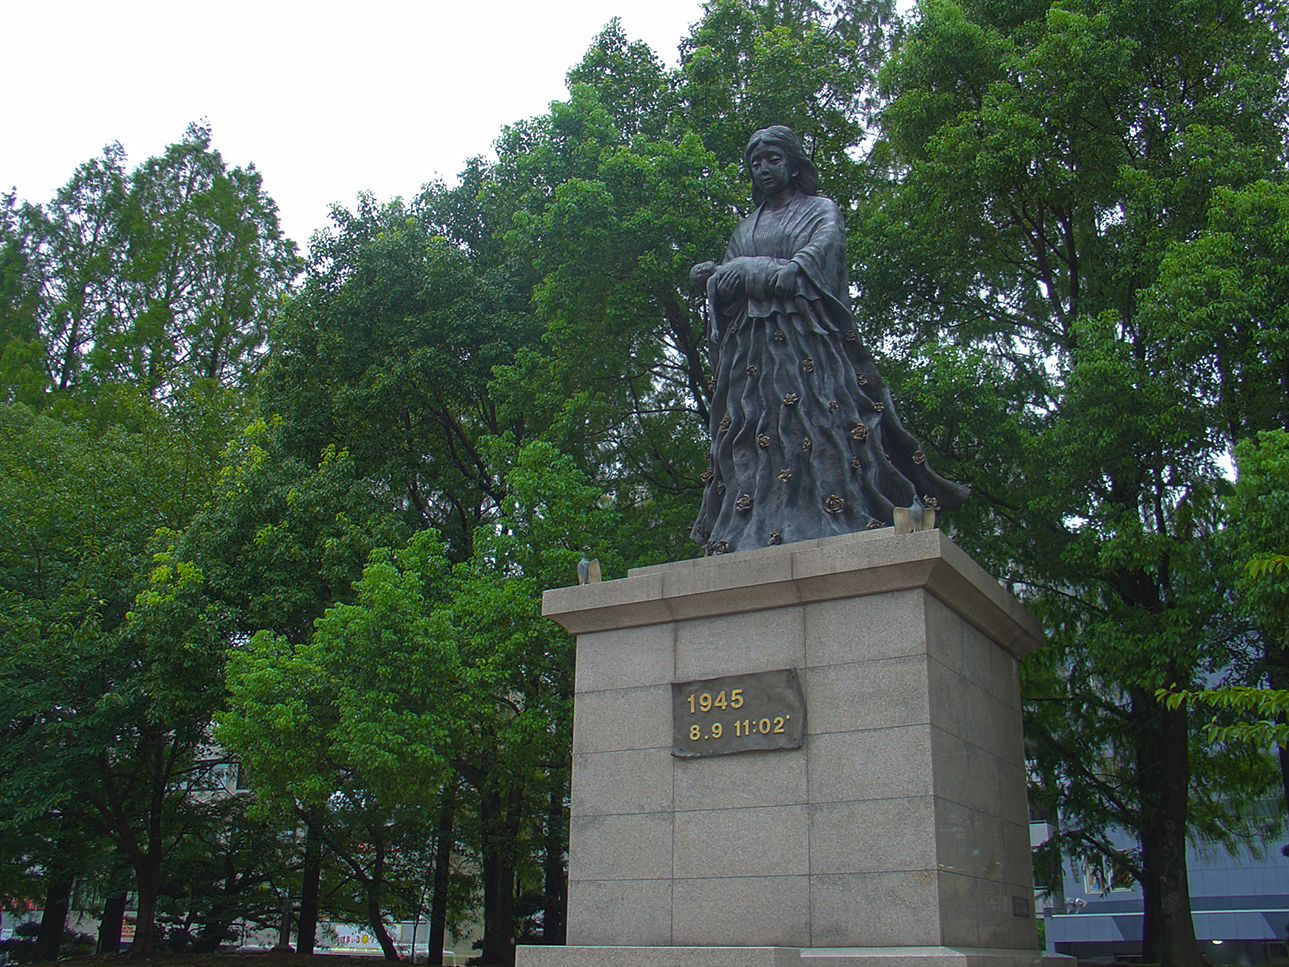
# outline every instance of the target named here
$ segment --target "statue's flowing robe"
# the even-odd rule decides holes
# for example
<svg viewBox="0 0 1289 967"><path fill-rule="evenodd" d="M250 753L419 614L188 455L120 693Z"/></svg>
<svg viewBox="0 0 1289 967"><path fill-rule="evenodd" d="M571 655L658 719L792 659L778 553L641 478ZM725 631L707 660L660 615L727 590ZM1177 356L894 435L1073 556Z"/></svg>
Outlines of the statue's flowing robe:
<svg viewBox="0 0 1289 967"><path fill-rule="evenodd" d="M861 342L846 303L847 279L844 226L837 206L830 199L797 193L783 209L760 208L740 223L729 242L724 264L738 269L742 290L726 301L718 295L715 277L708 284L711 324L708 336L714 384L710 415L712 441L702 505L691 534L711 554L838 535L892 524L892 508L918 505L948 510L961 505L969 490L932 472L917 440L901 425L888 390ZM772 284L777 271L790 260L799 267L795 291L785 298L774 294Z"/></svg>

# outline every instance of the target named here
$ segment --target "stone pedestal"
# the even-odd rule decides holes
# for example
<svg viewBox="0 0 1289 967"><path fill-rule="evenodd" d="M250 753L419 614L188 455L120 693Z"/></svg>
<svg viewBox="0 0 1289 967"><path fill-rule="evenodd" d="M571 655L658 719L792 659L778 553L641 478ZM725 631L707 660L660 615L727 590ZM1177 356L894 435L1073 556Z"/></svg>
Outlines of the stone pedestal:
<svg viewBox="0 0 1289 967"><path fill-rule="evenodd" d="M543 612L578 635L569 867L568 947L520 947L520 967L784 967L808 962L819 967L978 967L1027 967L1037 961L1017 660L1042 643L1038 621L938 530L895 535L890 529L630 571L625 579L546 592ZM673 757L672 683L796 668L805 700L805 739L802 748L689 758Z"/></svg>

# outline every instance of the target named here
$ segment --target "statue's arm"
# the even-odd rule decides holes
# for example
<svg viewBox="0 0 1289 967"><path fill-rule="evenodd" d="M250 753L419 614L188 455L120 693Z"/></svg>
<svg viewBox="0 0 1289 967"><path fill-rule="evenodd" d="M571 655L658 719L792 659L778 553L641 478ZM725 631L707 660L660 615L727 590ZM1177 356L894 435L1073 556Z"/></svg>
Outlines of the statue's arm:
<svg viewBox="0 0 1289 967"><path fill-rule="evenodd" d="M843 289L846 274L845 231L840 209L830 200L819 196L815 201L812 217L802 224L799 236L793 247L795 253L791 263L795 268L791 283L786 277L782 280L784 285L799 284L801 275L807 277L820 289L845 302L844 291L835 291L840 285Z"/></svg>

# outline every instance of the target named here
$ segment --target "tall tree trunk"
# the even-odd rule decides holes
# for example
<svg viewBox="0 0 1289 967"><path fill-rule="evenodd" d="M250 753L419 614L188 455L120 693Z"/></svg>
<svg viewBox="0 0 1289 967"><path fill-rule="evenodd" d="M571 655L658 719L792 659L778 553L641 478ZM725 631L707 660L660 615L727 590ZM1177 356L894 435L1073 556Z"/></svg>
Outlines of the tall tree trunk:
<svg viewBox="0 0 1289 967"><path fill-rule="evenodd" d="M382 950L384 958L389 961L400 961L400 957L392 939L384 927L383 916L380 901L381 888L379 882L371 878L366 885L368 922Z"/></svg>
<svg viewBox="0 0 1289 967"><path fill-rule="evenodd" d="M445 945L449 878L456 804L456 788L454 779L445 784L442 794L436 836L431 905L429 916L427 948L427 964L439 967L443 964L443 951Z"/></svg>
<svg viewBox="0 0 1289 967"><path fill-rule="evenodd" d="M1282 783L1282 790L1285 800L1286 813L1289 814L1289 747L1279 745L1278 754ZM1289 717L1282 711L1277 717L1276 722L1282 725L1289 724ZM1289 845L1284 848L1289 851Z"/></svg>
<svg viewBox="0 0 1289 967"><path fill-rule="evenodd" d="M152 953L155 937L155 917L160 878L160 865L158 852L151 851L140 855L136 867L136 880L138 901L135 936L130 946L129 956L134 957L148 956Z"/></svg>
<svg viewBox="0 0 1289 967"><path fill-rule="evenodd" d="M297 932L297 953L310 956L314 950L318 917L318 900L320 877L321 853L321 842L313 823L306 823L305 849L302 876L302 890Z"/></svg>
<svg viewBox="0 0 1289 967"><path fill-rule="evenodd" d="M72 876L56 875L49 883L41 922L36 942L35 955L37 961L53 961L58 959L65 928L73 880Z"/></svg>
<svg viewBox="0 0 1289 967"><path fill-rule="evenodd" d="M1263 631L1262 636L1264 643L1264 661L1266 666L1268 683L1271 688L1281 690L1289 688L1289 649L1280 646L1279 642L1275 641L1269 633ZM1278 755L1286 813L1289 813L1289 749L1281 745L1278 749ZM1289 721L1289 717L1282 712L1277 717L1277 722L1284 724Z"/></svg>
<svg viewBox="0 0 1289 967"><path fill-rule="evenodd" d="M548 944L564 944L566 940L567 880L564 859L567 847L567 834L568 824L565 804L566 770L552 771L553 784L548 805L544 847L545 882L544 889L543 940Z"/></svg>
<svg viewBox="0 0 1289 967"><path fill-rule="evenodd" d="M103 915L100 924L96 952L100 954L114 954L120 951L122 928L127 895L123 892L117 895L109 897L105 902Z"/></svg>
<svg viewBox="0 0 1289 967"><path fill-rule="evenodd" d="M1185 706L1169 711L1142 688L1132 689L1133 712L1138 724L1138 784L1141 802L1142 828L1138 831L1142 850L1144 915L1142 962L1160 961L1161 967L1204 967L1191 916L1187 868L1186 838L1189 785L1189 748L1188 715Z"/></svg>
<svg viewBox="0 0 1289 967"><path fill-rule="evenodd" d="M399 961L400 957L394 944L384 927L381 897L383 886L383 872L385 856L385 843L381 837L373 833L372 840L376 850L372 875L365 881L366 891L368 922L381 948L386 960Z"/></svg>
<svg viewBox="0 0 1289 967"><path fill-rule="evenodd" d="M484 932L481 959L484 967L514 964L514 941L515 847L521 814L522 790L516 784L505 798L493 789L482 789L480 797L480 814L483 826Z"/></svg>

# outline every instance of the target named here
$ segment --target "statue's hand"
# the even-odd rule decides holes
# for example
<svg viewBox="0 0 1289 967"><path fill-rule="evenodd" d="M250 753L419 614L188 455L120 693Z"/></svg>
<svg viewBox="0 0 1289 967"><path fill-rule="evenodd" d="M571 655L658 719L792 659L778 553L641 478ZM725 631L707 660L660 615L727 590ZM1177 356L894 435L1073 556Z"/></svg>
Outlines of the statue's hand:
<svg viewBox="0 0 1289 967"><path fill-rule="evenodd" d="M797 293L797 280L799 272L799 266L794 261L790 261L777 270L771 281L771 287L777 296L787 298Z"/></svg>
<svg viewBox="0 0 1289 967"><path fill-rule="evenodd" d="M689 278L692 286L696 289L701 290L705 290L708 281L712 275L716 272L718 267L716 263L712 261L704 261L693 266L690 272Z"/></svg>
<svg viewBox="0 0 1289 967"><path fill-rule="evenodd" d="M728 263L715 270L714 279L717 291L722 300L729 301L739 294L743 287L743 278L737 267L733 264Z"/></svg>

